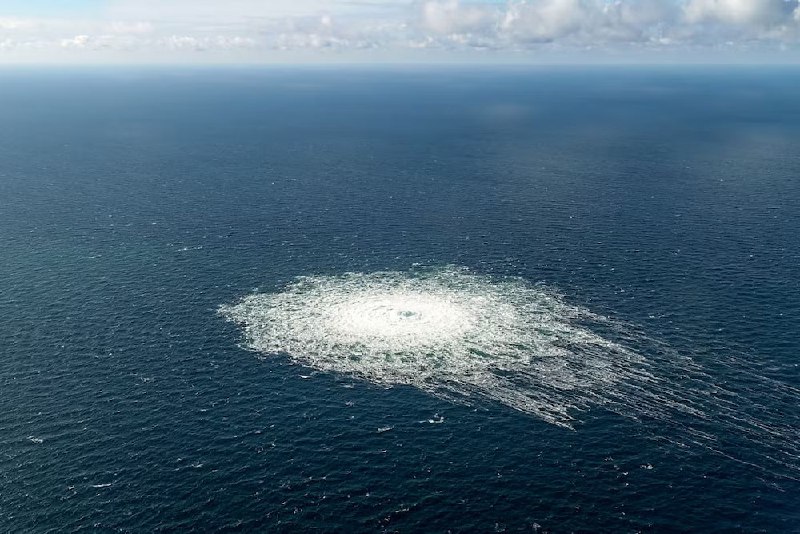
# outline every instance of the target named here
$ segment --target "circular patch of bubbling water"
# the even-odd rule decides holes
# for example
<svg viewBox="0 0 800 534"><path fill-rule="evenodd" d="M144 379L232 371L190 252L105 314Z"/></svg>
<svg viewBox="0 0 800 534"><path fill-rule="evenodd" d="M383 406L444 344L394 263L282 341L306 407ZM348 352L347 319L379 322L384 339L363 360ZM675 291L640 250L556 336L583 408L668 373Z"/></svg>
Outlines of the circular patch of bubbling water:
<svg viewBox="0 0 800 534"><path fill-rule="evenodd" d="M463 403L474 397L483 397L538 416L551 423L570 426L572 412L619 398L618 384L651 380L642 357L631 349L592 330L592 325L610 327L610 321L569 303L554 292L520 279L495 279L452 267L433 271L407 272L350 273L339 276L301 277L278 293L250 295L237 304L220 308L223 315L245 327L248 348L264 354L286 354L295 361L322 371L346 373L383 385L404 384Z"/></svg>

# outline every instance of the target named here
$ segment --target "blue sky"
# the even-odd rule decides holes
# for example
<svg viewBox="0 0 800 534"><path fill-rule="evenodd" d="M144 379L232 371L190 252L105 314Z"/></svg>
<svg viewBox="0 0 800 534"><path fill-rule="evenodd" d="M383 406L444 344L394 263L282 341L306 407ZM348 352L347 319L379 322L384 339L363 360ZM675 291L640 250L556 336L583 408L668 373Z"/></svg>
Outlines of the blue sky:
<svg viewBox="0 0 800 534"><path fill-rule="evenodd" d="M745 62L800 63L800 7L797 0L167 0L0 0L0 63L216 63L435 62L524 63L617 62Z"/></svg>
<svg viewBox="0 0 800 534"><path fill-rule="evenodd" d="M72 16L81 15L94 12L97 13L107 2L103 0L64 0L60 1L54 0L0 0L0 15L12 16L48 16L61 15Z"/></svg>

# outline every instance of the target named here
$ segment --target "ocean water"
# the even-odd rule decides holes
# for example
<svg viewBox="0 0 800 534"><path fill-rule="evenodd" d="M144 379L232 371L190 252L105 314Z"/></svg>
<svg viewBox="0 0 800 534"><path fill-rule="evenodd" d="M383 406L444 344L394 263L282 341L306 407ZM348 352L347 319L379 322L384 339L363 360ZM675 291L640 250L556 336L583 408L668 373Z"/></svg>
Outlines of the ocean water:
<svg viewBox="0 0 800 534"><path fill-rule="evenodd" d="M800 99L800 70L772 68L463 68L2 70L0 81L0 532L284 531L729 531L800 532Z"/></svg>

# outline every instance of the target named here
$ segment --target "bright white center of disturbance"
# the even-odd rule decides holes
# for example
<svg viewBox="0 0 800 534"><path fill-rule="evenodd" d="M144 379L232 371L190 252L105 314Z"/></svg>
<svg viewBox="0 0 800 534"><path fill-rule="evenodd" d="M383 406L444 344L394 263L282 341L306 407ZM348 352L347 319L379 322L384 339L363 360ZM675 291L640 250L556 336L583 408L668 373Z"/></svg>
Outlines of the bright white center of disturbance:
<svg viewBox="0 0 800 534"><path fill-rule="evenodd" d="M344 335L361 337L374 343L397 344L399 349L429 344L439 339L459 337L474 326L475 313L461 303L454 303L451 297L414 292L389 291L385 293L369 293L355 294L346 301L331 307L325 321Z"/></svg>

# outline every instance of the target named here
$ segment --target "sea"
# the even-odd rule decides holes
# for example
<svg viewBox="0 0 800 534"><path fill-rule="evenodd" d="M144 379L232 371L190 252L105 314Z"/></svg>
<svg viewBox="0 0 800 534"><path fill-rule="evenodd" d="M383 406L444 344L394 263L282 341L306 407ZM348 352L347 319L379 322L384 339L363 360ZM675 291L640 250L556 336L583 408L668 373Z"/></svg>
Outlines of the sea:
<svg viewBox="0 0 800 534"><path fill-rule="evenodd" d="M671 66L354 66L5 68L0 71L0 532L800 532L800 69L793 67Z"/></svg>

